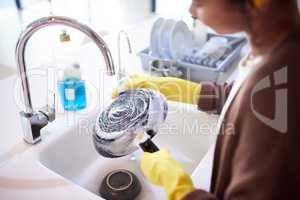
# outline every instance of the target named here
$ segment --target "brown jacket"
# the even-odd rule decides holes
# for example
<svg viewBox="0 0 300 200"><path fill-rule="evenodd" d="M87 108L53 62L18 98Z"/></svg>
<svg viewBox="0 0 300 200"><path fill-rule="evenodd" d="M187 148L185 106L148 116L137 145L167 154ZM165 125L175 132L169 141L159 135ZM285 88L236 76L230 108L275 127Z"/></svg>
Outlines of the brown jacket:
<svg viewBox="0 0 300 200"><path fill-rule="evenodd" d="M231 104L225 116L222 128L218 137L215 151L211 184L211 191L207 192L200 189L187 195L183 200L279 200L300 199L300 117L296 116L300 113L300 92L299 88L300 72L300 29L292 34L277 47L261 65L255 67L255 72L251 73L238 92ZM199 99L199 109L208 111L215 109L220 110L223 104L219 98ZM201 95L222 93L223 87L210 84L204 84Z"/></svg>

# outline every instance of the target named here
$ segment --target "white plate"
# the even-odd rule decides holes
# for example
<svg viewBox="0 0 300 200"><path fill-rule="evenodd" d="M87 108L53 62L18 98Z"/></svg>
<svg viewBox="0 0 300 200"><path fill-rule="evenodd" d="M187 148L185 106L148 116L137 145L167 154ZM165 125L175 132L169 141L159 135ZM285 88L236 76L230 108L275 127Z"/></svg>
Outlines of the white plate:
<svg viewBox="0 0 300 200"><path fill-rule="evenodd" d="M186 52L192 49L193 45L193 35L191 31L189 29L185 22L181 21L178 21L174 26L171 32L169 40L169 46L170 52L172 59L178 60L182 59Z"/></svg>
<svg viewBox="0 0 300 200"><path fill-rule="evenodd" d="M151 32L150 45L151 55L156 57L159 56L159 49L158 38L160 37L159 32L161 26L164 22L165 20L162 18L160 18L156 20L152 28Z"/></svg>
<svg viewBox="0 0 300 200"><path fill-rule="evenodd" d="M159 54L161 58L167 59L171 58L170 51L169 47L170 47L169 43L170 39L170 35L172 30L176 23L176 21L172 19L167 19L169 20L165 20L163 24L162 24L160 29L159 32L160 37L158 39L159 50Z"/></svg>

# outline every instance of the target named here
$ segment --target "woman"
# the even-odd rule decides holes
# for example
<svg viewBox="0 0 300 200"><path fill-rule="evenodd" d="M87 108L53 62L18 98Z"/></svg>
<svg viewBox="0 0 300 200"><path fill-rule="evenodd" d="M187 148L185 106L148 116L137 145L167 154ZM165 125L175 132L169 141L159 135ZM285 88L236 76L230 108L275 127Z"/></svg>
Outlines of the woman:
<svg viewBox="0 0 300 200"><path fill-rule="evenodd" d="M168 199L173 200L212 200L216 199L233 200L270 200L295 199L299 198L298 187L300 183L300 129L297 125L297 119L296 115L299 111L300 93L297 89L297 79L300 74L300 25L297 4L296 0L193 0L190 10L193 16L198 18L218 32L226 34L243 31L247 34L251 47L251 52L240 64L240 73L234 84L220 86L213 83L206 83L198 84L173 78L155 78L136 76L126 84L127 88L145 87L159 90L170 100L181 101L186 103L197 104L201 110L220 113L219 134L214 149L213 166L210 191L195 189L190 178L166 150L151 154L145 153L141 160L141 167L146 177L153 183L163 187L167 193Z"/></svg>

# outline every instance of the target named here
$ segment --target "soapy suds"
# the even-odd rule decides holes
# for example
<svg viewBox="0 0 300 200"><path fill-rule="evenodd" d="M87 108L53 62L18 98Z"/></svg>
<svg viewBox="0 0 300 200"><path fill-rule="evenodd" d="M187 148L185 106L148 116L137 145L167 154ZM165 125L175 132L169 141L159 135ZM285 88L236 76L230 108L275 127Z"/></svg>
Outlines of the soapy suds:
<svg viewBox="0 0 300 200"><path fill-rule="evenodd" d="M101 114L98 119L99 127L102 131L108 133L112 133L116 132L123 131L130 128L135 126L142 121L145 121L147 118L149 106L150 98L152 98L152 94L144 91L128 91L128 92L121 94L118 99L117 99L105 110Z"/></svg>
<svg viewBox="0 0 300 200"><path fill-rule="evenodd" d="M149 116L154 114L158 112L164 115L163 118L165 118L165 112L161 112L160 105L164 103L161 99L157 99L157 95L150 90L145 90L141 89L139 90L132 90L125 92L118 97L112 104L99 115L98 119L98 123L97 132L98 136L104 139L113 139L119 136L124 131L128 131L132 129L137 129L138 127L145 126L149 123L155 119L149 120Z"/></svg>
<svg viewBox="0 0 300 200"><path fill-rule="evenodd" d="M99 114L95 128L95 132L97 136L97 141L96 148L101 148L101 150L113 155L122 156L128 154L128 152L132 152L137 149L136 139L138 135L148 130L157 130L159 125L165 121L168 108L165 98L160 94L151 90L143 89L138 89L136 90L130 90L123 93L108 107Z"/></svg>

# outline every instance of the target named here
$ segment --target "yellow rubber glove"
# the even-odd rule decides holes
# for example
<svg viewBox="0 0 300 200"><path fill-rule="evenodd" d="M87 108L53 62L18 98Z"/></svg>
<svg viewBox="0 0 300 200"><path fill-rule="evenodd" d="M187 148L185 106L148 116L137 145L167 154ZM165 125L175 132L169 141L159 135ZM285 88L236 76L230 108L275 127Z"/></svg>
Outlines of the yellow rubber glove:
<svg viewBox="0 0 300 200"><path fill-rule="evenodd" d="M201 89L201 84L196 83L177 78L169 77L154 77L137 75L133 75L123 83L122 90L127 90L131 89L144 88L152 89L158 91L164 95L168 99L166 100L174 101L191 104L197 104L199 96ZM119 89L114 89L112 96L113 98L117 97L119 93Z"/></svg>
<svg viewBox="0 0 300 200"><path fill-rule="evenodd" d="M169 200L180 200L187 194L195 190L192 181L190 177L184 170L177 161L175 161L167 150L160 150L159 152L153 153L144 153L141 158L141 168L144 174L149 181L154 184L160 186L164 188L167 194Z"/></svg>

